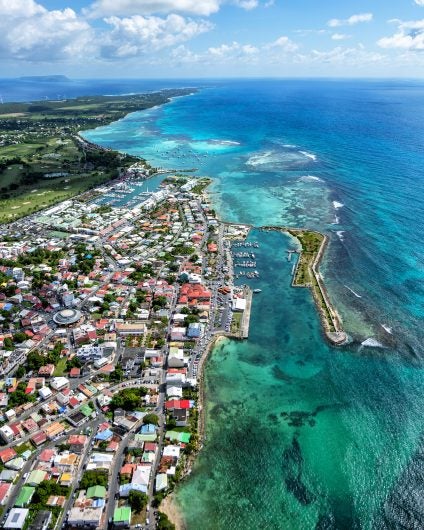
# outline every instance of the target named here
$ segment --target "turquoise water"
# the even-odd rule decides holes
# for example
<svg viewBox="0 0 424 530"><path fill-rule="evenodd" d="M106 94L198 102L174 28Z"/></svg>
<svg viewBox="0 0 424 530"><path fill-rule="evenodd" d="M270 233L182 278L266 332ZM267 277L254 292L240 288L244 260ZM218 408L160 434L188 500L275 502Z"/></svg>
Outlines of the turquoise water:
<svg viewBox="0 0 424 530"><path fill-rule="evenodd" d="M198 168L198 173L215 177L211 196L223 219L230 221L314 227L329 233L331 241L322 270L329 291L341 314L353 342L345 349L330 348L324 340L309 291L290 288L291 263L286 261L285 250L293 246L289 238L281 234L253 231L250 237L261 244L256 252L260 279L251 284L263 290L254 300L249 341L227 342L214 351L206 367L207 439L190 478L178 488L177 495L189 529L279 529L424 528L422 436L424 395L422 364L424 293L424 240L421 235L424 218L424 160L422 124L424 120L424 86L417 83L298 81L236 82L206 90L157 109L134 114L110 126L85 133L86 138L120 150L144 156L156 166Z"/></svg>

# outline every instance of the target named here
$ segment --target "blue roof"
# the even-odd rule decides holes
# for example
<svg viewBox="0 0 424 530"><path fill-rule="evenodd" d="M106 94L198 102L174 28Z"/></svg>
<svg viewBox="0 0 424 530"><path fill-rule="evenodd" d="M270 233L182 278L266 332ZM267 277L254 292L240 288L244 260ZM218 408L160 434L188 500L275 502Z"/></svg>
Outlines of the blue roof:
<svg viewBox="0 0 424 530"><path fill-rule="evenodd" d="M95 439L98 440L106 441L107 440L113 436L113 432L109 429L105 429L105 430L101 432L96 434Z"/></svg>
<svg viewBox="0 0 424 530"><path fill-rule="evenodd" d="M92 503L92 506L95 508L99 508L104 506L105 504L105 500L103 499L94 499Z"/></svg>
<svg viewBox="0 0 424 530"><path fill-rule="evenodd" d="M156 431L156 426L153 424L146 424L141 427L140 432L144 434L154 434Z"/></svg>
<svg viewBox="0 0 424 530"><path fill-rule="evenodd" d="M124 497L128 496L130 491L132 490L136 490L145 493L147 493L147 486L145 485L128 483L128 484L121 485L119 489L119 494Z"/></svg>

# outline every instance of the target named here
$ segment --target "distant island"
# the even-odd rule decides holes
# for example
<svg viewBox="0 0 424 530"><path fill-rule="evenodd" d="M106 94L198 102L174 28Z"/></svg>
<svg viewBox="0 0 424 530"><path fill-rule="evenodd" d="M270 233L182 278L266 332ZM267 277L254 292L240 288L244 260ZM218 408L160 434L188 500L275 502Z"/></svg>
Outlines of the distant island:
<svg viewBox="0 0 424 530"><path fill-rule="evenodd" d="M47 76L24 76L17 78L21 81L38 82L56 83L71 82L71 79L64 75L49 75Z"/></svg>

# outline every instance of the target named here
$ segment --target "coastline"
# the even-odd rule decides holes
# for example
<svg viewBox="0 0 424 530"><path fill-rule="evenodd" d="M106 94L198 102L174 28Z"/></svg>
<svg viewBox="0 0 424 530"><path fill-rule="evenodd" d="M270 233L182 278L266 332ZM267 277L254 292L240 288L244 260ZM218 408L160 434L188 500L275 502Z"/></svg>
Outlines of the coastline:
<svg viewBox="0 0 424 530"><path fill-rule="evenodd" d="M299 253L299 257L293 272L293 276L291 286L297 288L310 288L314 301L326 339L334 346L340 346L345 345L348 341L348 336L343 327L341 318L331 301L319 270L319 266L323 258L324 253L329 241L329 237L325 234L317 231L301 228L293 228L273 226L265 226L260 229L267 231L279 231L288 234L297 240L300 245L301 249ZM306 248L305 240L306 236L313 236L316 240L320 241L319 247L312 250Z"/></svg>

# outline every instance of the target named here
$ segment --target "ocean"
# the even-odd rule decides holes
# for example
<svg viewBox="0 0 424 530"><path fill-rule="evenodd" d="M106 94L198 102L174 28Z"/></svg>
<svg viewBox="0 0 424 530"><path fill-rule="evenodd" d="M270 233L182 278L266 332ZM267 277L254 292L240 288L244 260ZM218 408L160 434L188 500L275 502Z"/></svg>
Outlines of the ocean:
<svg viewBox="0 0 424 530"><path fill-rule="evenodd" d="M222 220L250 223L256 227L269 224L320 229L331 237L321 270L330 295L352 340L348 346L334 349L325 342L309 290L290 288L292 262L288 262L286 250L293 248L295 243L286 235L253 229L249 239L260 244L255 253L260 279L248 281L263 291L254 298L249 340L242 342L226 341L214 350L206 366L206 441L190 477L177 488L177 500L190 530L420 529L424 528L423 480L424 476L423 407L424 225L424 84L416 81L360 80L249 80L212 83L193 95L176 99L169 104L131 115L111 125L84 133L87 139L118 150L143 156L155 166L171 168L197 168L197 174L212 176L211 198Z"/></svg>

